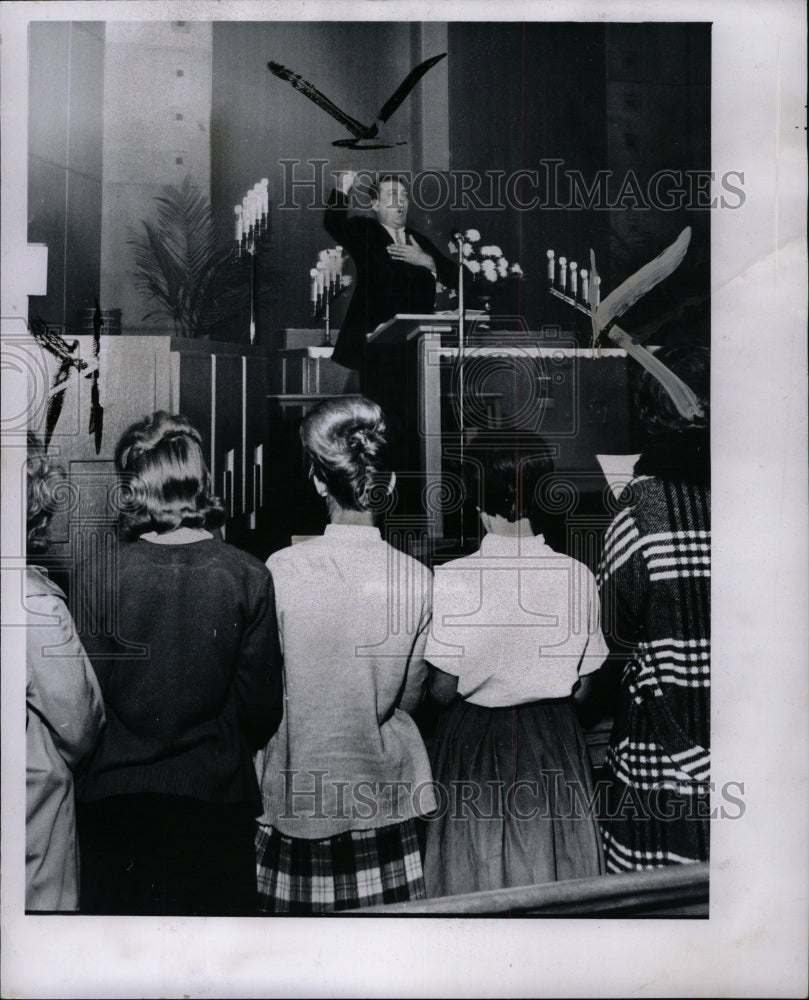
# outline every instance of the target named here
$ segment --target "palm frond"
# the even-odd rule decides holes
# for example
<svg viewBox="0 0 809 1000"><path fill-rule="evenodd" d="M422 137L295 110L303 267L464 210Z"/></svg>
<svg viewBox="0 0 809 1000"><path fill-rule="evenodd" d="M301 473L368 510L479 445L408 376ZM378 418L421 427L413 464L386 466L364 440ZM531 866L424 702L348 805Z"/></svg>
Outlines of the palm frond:
<svg viewBox="0 0 809 1000"><path fill-rule="evenodd" d="M217 245L215 221L209 200L187 176L179 187L167 187L155 200L155 216L142 222L142 228L130 231L128 242L133 248L135 284L156 306L142 318L170 317L178 337L206 336L212 326L222 323L250 307L250 258L245 255L240 259L233 254L231 247L223 251ZM264 232L259 253L266 248L270 233Z"/></svg>

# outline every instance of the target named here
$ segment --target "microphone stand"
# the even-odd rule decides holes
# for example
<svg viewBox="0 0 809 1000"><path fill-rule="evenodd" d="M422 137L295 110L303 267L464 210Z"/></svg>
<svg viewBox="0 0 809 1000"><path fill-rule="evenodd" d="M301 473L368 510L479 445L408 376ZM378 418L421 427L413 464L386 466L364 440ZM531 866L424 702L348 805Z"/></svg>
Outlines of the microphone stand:
<svg viewBox="0 0 809 1000"><path fill-rule="evenodd" d="M459 232L456 236L459 260L458 295L458 353L459 375L457 384L459 396L458 407L460 439L460 457L461 475L463 475L464 452L465 446L465 411L464 398L465 394L464 377L465 343L464 263L462 250L463 236ZM459 543L462 552L465 545L464 504L460 508Z"/></svg>

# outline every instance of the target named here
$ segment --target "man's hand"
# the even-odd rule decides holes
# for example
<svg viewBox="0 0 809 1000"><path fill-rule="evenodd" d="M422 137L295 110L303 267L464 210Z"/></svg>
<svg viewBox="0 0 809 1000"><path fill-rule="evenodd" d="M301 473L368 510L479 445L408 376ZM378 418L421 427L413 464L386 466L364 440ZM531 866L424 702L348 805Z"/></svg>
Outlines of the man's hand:
<svg viewBox="0 0 809 1000"><path fill-rule="evenodd" d="M337 179L337 187L343 194L347 195L351 189L357 177L357 172L350 170L346 170L339 173Z"/></svg>
<svg viewBox="0 0 809 1000"><path fill-rule="evenodd" d="M399 260L415 266L425 267L435 273L435 264L432 257L427 253L410 237L410 242L406 244L389 244L386 248L390 256L395 260Z"/></svg>

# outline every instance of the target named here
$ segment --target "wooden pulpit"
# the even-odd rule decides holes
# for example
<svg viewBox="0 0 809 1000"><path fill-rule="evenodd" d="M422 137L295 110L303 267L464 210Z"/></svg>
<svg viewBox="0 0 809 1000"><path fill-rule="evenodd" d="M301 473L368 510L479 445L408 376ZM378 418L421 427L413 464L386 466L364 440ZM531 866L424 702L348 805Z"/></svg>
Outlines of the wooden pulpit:
<svg viewBox="0 0 809 1000"><path fill-rule="evenodd" d="M614 512L608 499L612 495L596 455L632 452L627 355L625 350L581 348L572 334L556 330L528 331L515 322L513 330L494 330L475 320L465 323L464 336L460 339L458 314L398 315L368 335L369 344L382 345L418 341L418 410L421 463L425 494L439 499L429 505L430 533L436 540L445 537L445 517L457 491L447 487L447 463L456 466L475 453L475 441L500 442L507 447L526 434L540 434L553 450L560 488L572 520L608 521ZM603 509L604 518L593 515Z"/></svg>

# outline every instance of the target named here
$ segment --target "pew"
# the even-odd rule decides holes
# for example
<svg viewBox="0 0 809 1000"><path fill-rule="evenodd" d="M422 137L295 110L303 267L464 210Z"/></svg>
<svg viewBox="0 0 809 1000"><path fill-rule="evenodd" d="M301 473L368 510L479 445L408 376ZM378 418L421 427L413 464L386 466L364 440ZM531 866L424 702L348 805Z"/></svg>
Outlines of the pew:
<svg viewBox="0 0 809 1000"><path fill-rule="evenodd" d="M549 917L708 918L709 886L709 861L640 871L606 875L537 885L509 888L452 896L378 905L347 911L345 915L364 916Z"/></svg>

